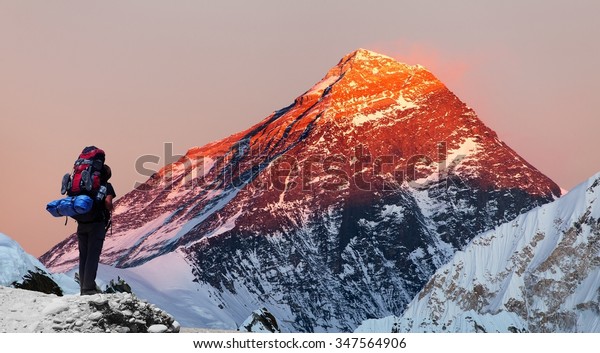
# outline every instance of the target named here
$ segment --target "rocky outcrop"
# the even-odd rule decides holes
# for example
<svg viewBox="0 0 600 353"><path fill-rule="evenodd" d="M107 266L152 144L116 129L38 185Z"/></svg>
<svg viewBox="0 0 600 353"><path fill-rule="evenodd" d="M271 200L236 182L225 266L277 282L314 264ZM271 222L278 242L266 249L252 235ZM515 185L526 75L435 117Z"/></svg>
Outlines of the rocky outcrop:
<svg viewBox="0 0 600 353"><path fill-rule="evenodd" d="M255 332L267 332L274 333L281 332L278 324L276 319L273 314L269 312L267 308L261 308L261 309L253 311L251 315L240 326L238 330L240 331Z"/></svg>
<svg viewBox="0 0 600 353"><path fill-rule="evenodd" d="M123 294L98 294L91 296L85 296L69 298L71 305L64 302L58 302L53 306L45 307L48 314L43 320L52 320L52 332L92 332L140 333L179 332L181 326L171 315L155 306L139 299L131 294L125 293ZM42 322L39 327L48 327Z"/></svg>
<svg viewBox="0 0 600 353"><path fill-rule="evenodd" d="M12 287L20 289L30 290L37 291L48 294L54 294L59 296L63 296L63 291L60 287L52 278L48 276L47 272L36 268L35 272L29 269L27 274L23 277L21 281L16 281L12 283Z"/></svg>

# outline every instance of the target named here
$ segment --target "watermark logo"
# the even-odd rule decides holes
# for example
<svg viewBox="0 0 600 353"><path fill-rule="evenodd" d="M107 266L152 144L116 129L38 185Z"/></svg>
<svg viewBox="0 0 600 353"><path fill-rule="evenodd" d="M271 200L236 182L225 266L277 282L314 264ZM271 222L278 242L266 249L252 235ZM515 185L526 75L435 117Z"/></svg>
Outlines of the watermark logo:
<svg viewBox="0 0 600 353"><path fill-rule="evenodd" d="M142 155L135 161L135 169L144 180L136 182L134 187L139 190L147 190L151 189L145 181L149 178L158 181L162 188L213 189L241 188L249 184L256 189L273 189L283 192L297 189L303 192L315 192L317 187L325 191L333 191L349 188L363 191L384 190L395 190L404 185L418 189L428 187L433 184L443 187L456 183L458 176L451 172L467 156L463 155L449 156L446 142L439 142L427 153L420 153L404 156L402 152L374 155L361 143L348 153L313 153L301 156L270 150L257 145L251 147L248 140L243 140L233 145L223 156L179 155L173 153L173 143L165 143L163 147L162 167L160 157L155 155Z"/></svg>

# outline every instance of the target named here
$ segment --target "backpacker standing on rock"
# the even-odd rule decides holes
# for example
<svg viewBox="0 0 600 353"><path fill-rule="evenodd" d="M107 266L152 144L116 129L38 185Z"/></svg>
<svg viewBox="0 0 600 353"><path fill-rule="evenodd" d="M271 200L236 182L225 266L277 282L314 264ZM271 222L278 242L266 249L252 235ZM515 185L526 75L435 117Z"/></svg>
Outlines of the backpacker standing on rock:
<svg viewBox="0 0 600 353"><path fill-rule="evenodd" d="M108 165L104 165L101 174L101 191L104 186L104 196L101 196L102 200L96 205L98 208L95 212L96 215L89 221L84 221L78 220L77 232L79 252L79 275L81 294L86 295L95 294L100 292L95 283L99 261L106 233L111 224L111 212L113 208L112 200L116 195L111 183L108 182L111 176L111 170Z"/></svg>
<svg viewBox="0 0 600 353"><path fill-rule="evenodd" d="M54 217L65 216L74 218L78 222L77 231L79 254L79 279L81 295L89 295L101 292L95 282L100 257L106 233L111 224L111 214L113 207L112 199L116 196L113 186L108 181L111 176L111 168L105 164L105 154L103 150L92 145L84 148L74 165L72 174L66 174L63 178L61 190L62 195L66 193L68 197L48 203L47 209Z"/></svg>

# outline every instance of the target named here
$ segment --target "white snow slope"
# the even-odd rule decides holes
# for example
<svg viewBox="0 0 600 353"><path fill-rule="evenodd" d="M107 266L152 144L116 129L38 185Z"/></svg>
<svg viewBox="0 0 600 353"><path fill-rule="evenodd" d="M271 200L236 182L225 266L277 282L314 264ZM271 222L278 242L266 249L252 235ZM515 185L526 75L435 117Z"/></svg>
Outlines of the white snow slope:
<svg viewBox="0 0 600 353"><path fill-rule="evenodd" d="M79 286L74 279L63 274L53 274L36 258L28 253L15 241L6 235L0 232L0 286L9 286L14 282L21 282L23 278L29 271L45 273L49 277L53 279L63 290L66 294L72 294L79 293Z"/></svg>
<svg viewBox="0 0 600 353"><path fill-rule="evenodd" d="M463 332L600 332L600 185L600 172L553 203L543 205L475 238L464 250L456 253L451 262L441 267L409 305L401 317L389 317L377 320L367 320L357 328L357 332Z"/></svg>

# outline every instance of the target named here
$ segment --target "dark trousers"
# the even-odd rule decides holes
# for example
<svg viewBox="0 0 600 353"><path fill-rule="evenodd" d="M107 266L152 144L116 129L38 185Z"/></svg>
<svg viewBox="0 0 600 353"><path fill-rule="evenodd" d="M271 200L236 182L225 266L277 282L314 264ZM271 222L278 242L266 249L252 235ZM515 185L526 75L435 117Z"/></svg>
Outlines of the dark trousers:
<svg viewBox="0 0 600 353"><path fill-rule="evenodd" d="M87 294L96 290L96 285L95 281L100 257L106 232L104 222L96 222L92 223L79 223L77 229L79 252L79 275L81 294Z"/></svg>

